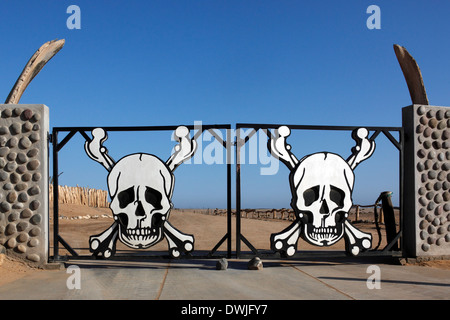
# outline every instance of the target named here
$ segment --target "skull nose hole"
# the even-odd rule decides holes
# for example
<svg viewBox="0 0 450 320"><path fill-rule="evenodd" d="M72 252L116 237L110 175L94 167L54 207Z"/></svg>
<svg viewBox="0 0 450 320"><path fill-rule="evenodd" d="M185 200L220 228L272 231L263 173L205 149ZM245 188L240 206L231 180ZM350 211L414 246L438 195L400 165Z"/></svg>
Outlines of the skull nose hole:
<svg viewBox="0 0 450 320"><path fill-rule="evenodd" d="M142 205L141 201L138 201L138 205L135 212L136 216L145 216L145 211Z"/></svg>
<svg viewBox="0 0 450 320"><path fill-rule="evenodd" d="M319 213L324 214L328 214L329 212L329 210L326 200L323 200L322 204L320 208Z"/></svg>

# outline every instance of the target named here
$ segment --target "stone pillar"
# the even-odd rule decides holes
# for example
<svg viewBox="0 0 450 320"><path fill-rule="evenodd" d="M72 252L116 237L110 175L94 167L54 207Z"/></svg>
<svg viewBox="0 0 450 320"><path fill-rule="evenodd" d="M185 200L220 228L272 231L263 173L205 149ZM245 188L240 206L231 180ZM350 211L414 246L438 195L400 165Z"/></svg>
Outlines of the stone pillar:
<svg viewBox="0 0 450 320"><path fill-rule="evenodd" d="M6 248L6 254L22 259L31 265L44 266L48 261L49 222L48 209L48 151L49 117L48 107L44 105L29 105L23 104L17 105L5 104L0 106L0 244Z"/></svg>
<svg viewBox="0 0 450 320"><path fill-rule="evenodd" d="M412 105L402 109L403 128L405 133L404 150L404 195L403 240L404 250L407 257L419 257L450 256L450 108L425 105Z"/></svg>

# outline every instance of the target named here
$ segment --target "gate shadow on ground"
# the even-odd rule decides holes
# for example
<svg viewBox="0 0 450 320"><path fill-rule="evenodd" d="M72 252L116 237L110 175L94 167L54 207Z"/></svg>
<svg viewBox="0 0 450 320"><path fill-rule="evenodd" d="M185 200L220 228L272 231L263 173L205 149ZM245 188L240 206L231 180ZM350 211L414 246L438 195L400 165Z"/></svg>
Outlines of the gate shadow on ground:
<svg viewBox="0 0 450 320"><path fill-rule="evenodd" d="M76 265L82 268L127 268L134 269L138 268L149 269L193 269L216 270L216 264L219 259L226 257L226 254L221 255L219 252L212 256L209 256L207 251L202 252L200 251L192 255L188 255L175 259L168 256L166 252L159 252L155 251L140 253L124 251L109 259L105 259L100 257L84 256L72 257L64 262L66 266L71 265ZM262 253L257 256L263 261L263 268L273 268L295 266L321 266L344 265L366 265L381 264L396 265L400 264L398 258L390 256L369 255L353 257L345 255L345 252L337 251L324 251L311 251L299 252L291 258L284 258L272 253ZM227 259L228 263L228 269L243 270L248 270L248 262L256 255L244 252L239 258L233 258Z"/></svg>
<svg viewBox="0 0 450 320"><path fill-rule="evenodd" d="M396 265L400 264L399 259L401 256L394 252L387 252L386 254L382 254L378 251L370 251L362 253L357 256L351 256L340 250L306 250L302 251L299 251L290 257L282 257L280 254L269 251L260 251L259 257L264 261L280 261L283 263L308 263L341 264L387 264ZM245 252L240 255L240 259L252 259L255 255L250 252Z"/></svg>
<svg viewBox="0 0 450 320"><path fill-rule="evenodd" d="M381 279L381 283L401 284L412 285L431 286L450 287L450 284L431 282L408 281L406 280L391 280ZM341 277L329 277L324 276L320 277L316 277L319 279L328 280L333 280L352 281L367 282L367 279L363 278L359 278Z"/></svg>

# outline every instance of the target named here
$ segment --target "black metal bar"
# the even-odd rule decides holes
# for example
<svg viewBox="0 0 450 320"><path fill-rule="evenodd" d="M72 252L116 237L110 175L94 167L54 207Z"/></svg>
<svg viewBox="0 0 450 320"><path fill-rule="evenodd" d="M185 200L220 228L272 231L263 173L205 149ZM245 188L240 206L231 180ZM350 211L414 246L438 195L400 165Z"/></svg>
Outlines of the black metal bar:
<svg viewBox="0 0 450 320"><path fill-rule="evenodd" d="M240 170L240 152L241 144L240 133L240 129L236 129L236 138L235 142L236 150L236 166L235 164L236 170L236 210L236 235L235 239L236 243L236 258L239 258L240 254L241 227L241 193Z"/></svg>
<svg viewBox="0 0 450 320"><path fill-rule="evenodd" d="M77 131L70 131L69 134L67 134L65 138L57 145L57 151L61 150L64 145L75 135Z"/></svg>
<svg viewBox="0 0 450 320"><path fill-rule="evenodd" d="M47 168L46 168L48 173L47 176L51 175L50 174L50 143L52 143L52 135L49 129L49 132L47 132L47 138L46 145L45 156L47 160ZM48 235L50 235L51 231L50 224L51 215L50 214L50 198L49 200L50 193L46 194L46 195L48 203L46 214L47 215L46 220L46 221L48 228ZM46 246L48 254L47 255L47 262L49 263L51 262L51 258L50 251L51 241L50 237L51 236L47 236ZM48 191L49 190L50 184L50 180L49 178L44 180L48 183L45 187Z"/></svg>
<svg viewBox="0 0 450 320"><path fill-rule="evenodd" d="M269 139L273 139L275 138L269 130L270 129L262 129L265 134L266 134Z"/></svg>
<svg viewBox="0 0 450 320"><path fill-rule="evenodd" d="M78 256L78 253L63 239L60 235L56 236L58 237L58 242L60 242L72 255L73 256Z"/></svg>
<svg viewBox="0 0 450 320"><path fill-rule="evenodd" d="M59 230L59 217L58 196L59 192L58 187L58 158L57 154L58 152L57 148L58 142L58 132L54 129L52 133L53 157L53 230L54 234L53 235L54 239L53 240L53 255L54 259L58 259L59 255L59 244L58 240Z"/></svg>
<svg viewBox="0 0 450 320"><path fill-rule="evenodd" d="M196 140L203 134L204 130L206 130L205 128L201 127L201 130L199 130L194 134L193 139Z"/></svg>
<svg viewBox="0 0 450 320"><path fill-rule="evenodd" d="M390 251L393 246L395 246L397 247L393 249L397 251L398 251L398 246L397 248L398 242L402 234L402 231L399 231L395 236L385 247L382 251L387 252L385 251Z"/></svg>
<svg viewBox="0 0 450 320"><path fill-rule="evenodd" d="M228 234L227 241L227 257L231 259L232 251L232 218L231 207L232 203L231 196L231 154L232 146L231 133L231 129L228 129L227 132L226 144L227 160L227 236Z"/></svg>
<svg viewBox="0 0 450 320"><path fill-rule="evenodd" d="M84 137L87 142L91 142L93 140L83 131L79 131L80 134Z"/></svg>
<svg viewBox="0 0 450 320"><path fill-rule="evenodd" d="M276 129L282 126L286 126L291 129L300 130L338 130L351 131L363 127L370 131L382 130L395 131L401 131L403 127L386 127L364 126L335 126L313 125L300 125L278 124L259 124L241 123L237 123L236 128L242 128L265 129Z"/></svg>
<svg viewBox="0 0 450 320"><path fill-rule="evenodd" d="M223 243L225 240L229 238L229 234L227 232L222 238L214 247L208 254L208 256L212 256Z"/></svg>
<svg viewBox="0 0 450 320"><path fill-rule="evenodd" d="M259 253L257 249L241 234L240 237L243 242L250 248L253 253L257 255Z"/></svg>
<svg viewBox="0 0 450 320"><path fill-rule="evenodd" d="M252 136L258 131L254 129L246 136L245 136L244 140L244 144L249 141Z"/></svg>
<svg viewBox="0 0 450 320"><path fill-rule="evenodd" d="M116 126L112 127L108 126L81 127L54 127L53 130L58 132L65 131L91 131L96 128L100 127L106 131L172 131L178 128L181 125L170 125L166 126ZM213 124L211 125L202 125L203 130L208 129L231 129L231 125L227 124ZM185 125L189 129L191 130L199 128L195 125Z"/></svg>
<svg viewBox="0 0 450 320"><path fill-rule="evenodd" d="M381 132L381 130L376 130L369 139L371 140L369 141L374 141Z"/></svg>
<svg viewBox="0 0 450 320"><path fill-rule="evenodd" d="M210 135L213 135L218 142L219 140L219 142L223 147L227 148L226 141L225 141L212 129L208 129L206 130L212 134Z"/></svg>
<svg viewBox="0 0 450 320"><path fill-rule="evenodd" d="M389 131L385 130L382 130L383 133L399 151L401 147L399 142L391 135Z"/></svg>

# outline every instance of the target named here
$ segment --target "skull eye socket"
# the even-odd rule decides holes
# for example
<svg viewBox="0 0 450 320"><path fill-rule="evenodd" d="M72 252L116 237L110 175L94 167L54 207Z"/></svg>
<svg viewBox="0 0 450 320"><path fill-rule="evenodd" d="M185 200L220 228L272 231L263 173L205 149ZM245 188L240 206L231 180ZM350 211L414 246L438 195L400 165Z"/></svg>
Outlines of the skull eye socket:
<svg viewBox="0 0 450 320"><path fill-rule="evenodd" d="M344 203L345 193L340 189L336 187L332 186L330 188L330 200L332 201L340 207L343 207Z"/></svg>
<svg viewBox="0 0 450 320"><path fill-rule="evenodd" d="M119 205L122 209L129 205L130 203L134 201L135 197L135 195L133 187L131 187L127 189L120 192L117 196L119 201Z"/></svg>
<svg viewBox="0 0 450 320"><path fill-rule="evenodd" d="M147 186L145 192L145 198L146 202L150 203L155 209L159 210L163 208L161 204L162 198L162 196L160 192L152 188Z"/></svg>
<svg viewBox="0 0 450 320"><path fill-rule="evenodd" d="M320 192L320 186L314 186L304 191L303 196L304 202L306 206L309 206L318 200L320 195L319 190Z"/></svg>

